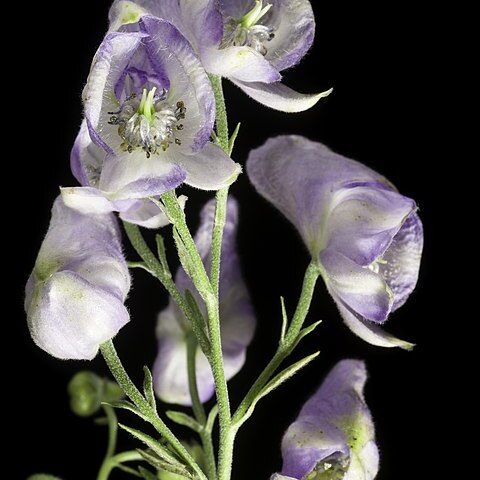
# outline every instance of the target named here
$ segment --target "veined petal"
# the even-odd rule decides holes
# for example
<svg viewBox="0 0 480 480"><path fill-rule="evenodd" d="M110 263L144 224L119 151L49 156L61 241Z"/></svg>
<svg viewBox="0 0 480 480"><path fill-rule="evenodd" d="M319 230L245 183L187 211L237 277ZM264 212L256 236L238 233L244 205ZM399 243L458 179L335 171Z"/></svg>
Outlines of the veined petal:
<svg viewBox="0 0 480 480"><path fill-rule="evenodd" d="M407 350L411 350L415 346L414 344L397 338L385 331L380 326L357 315L352 312L344 305L338 302L337 301L337 306L344 321L351 331L368 343L376 346L389 348L398 347Z"/></svg>
<svg viewBox="0 0 480 480"><path fill-rule="evenodd" d="M395 236L387 250L383 255L382 262L378 264L379 274L384 278L394 294L394 303L392 309L394 311L403 305L416 286L418 278L423 247L423 228L421 220L416 213L412 213L403 224L400 230Z"/></svg>
<svg viewBox="0 0 480 480"><path fill-rule="evenodd" d="M353 480L373 480L378 470L378 450L375 444L373 422L363 395L363 390L366 379L366 370L363 362L354 360L343 360L334 367L316 393L306 402L297 419L288 429L282 441L282 455L284 460L281 474L273 479L291 478L295 480L305 480L316 472L319 476L324 471L328 478L343 478Z"/></svg>
<svg viewBox="0 0 480 480"><path fill-rule="evenodd" d="M327 249L321 252L320 257L324 279L331 294L338 303L343 303L363 317L378 323L383 323L390 313L393 302L393 294L381 276L366 268L360 266L340 253L330 249Z"/></svg>
<svg viewBox="0 0 480 480"><path fill-rule="evenodd" d="M185 181L190 186L204 190L218 190L227 186L233 183L241 172L241 166L235 162L223 152L221 148L209 141L202 150L195 155L177 157L178 162L187 173Z"/></svg>
<svg viewBox="0 0 480 480"><path fill-rule="evenodd" d="M333 90L332 89L316 94L303 94L295 91L279 82L273 83L261 83L257 81L242 81L235 78L231 81L240 88L253 99L264 105L273 109L289 113L295 113L304 111L310 109L321 99L328 96Z"/></svg>
<svg viewBox="0 0 480 480"><path fill-rule="evenodd" d="M164 212L153 202L147 199L140 199L142 200L129 201L129 208L120 212L120 218L129 223L136 224L145 228L156 229L166 226L170 223Z"/></svg>
<svg viewBox="0 0 480 480"><path fill-rule="evenodd" d="M201 52L203 62L207 71L213 74L228 78L235 83L242 82L264 82L269 84L273 82L279 82L282 78L280 73L261 54L248 47L232 46L224 49L210 48Z"/></svg>

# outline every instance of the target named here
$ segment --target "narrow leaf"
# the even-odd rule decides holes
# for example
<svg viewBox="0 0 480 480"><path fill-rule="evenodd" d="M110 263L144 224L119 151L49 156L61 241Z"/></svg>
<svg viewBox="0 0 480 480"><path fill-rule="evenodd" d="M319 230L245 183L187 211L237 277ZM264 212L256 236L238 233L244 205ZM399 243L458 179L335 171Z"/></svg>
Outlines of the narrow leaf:
<svg viewBox="0 0 480 480"><path fill-rule="evenodd" d="M178 466L172 465L155 456L155 455L147 451L137 449L138 452L144 459L147 462L157 470L163 471L162 470L182 476L184 478L192 478L192 477L188 470L183 466Z"/></svg>
<svg viewBox="0 0 480 480"><path fill-rule="evenodd" d="M228 150L228 154L231 155L235 144L235 142L239 133L240 127L241 127L241 123L238 123L230 138L229 143Z"/></svg>
<svg viewBox="0 0 480 480"><path fill-rule="evenodd" d="M243 424L253 413L256 406L259 401L292 377L299 371L306 366L318 356L320 352L315 352L314 354L310 355L290 366L274 377L259 393L253 401L245 414L239 423L239 426Z"/></svg>
<svg viewBox="0 0 480 480"><path fill-rule="evenodd" d="M141 418L146 421L148 421L147 417L140 412L136 406L132 403L128 401L124 400L118 400L120 401L108 402L102 402L103 404L111 406L112 408L128 410Z"/></svg>
<svg viewBox="0 0 480 480"><path fill-rule="evenodd" d="M209 413L205 427L206 431L211 434L215 423L215 421L218 415L218 406L216 403Z"/></svg>
<svg viewBox="0 0 480 480"><path fill-rule="evenodd" d="M173 231L173 236L178 253L179 258L182 266L189 277L192 278L195 274L195 267L188 251L177 229L174 226Z"/></svg>
<svg viewBox="0 0 480 480"><path fill-rule="evenodd" d="M125 472L138 478L142 478L142 476L138 471L133 468L130 467L123 464L120 464L116 465L117 470L118 469Z"/></svg>
<svg viewBox="0 0 480 480"><path fill-rule="evenodd" d="M156 411L156 402L153 384L153 378L151 372L147 366L143 367L144 374L144 378L143 389L145 397L152 408Z"/></svg>
<svg viewBox="0 0 480 480"><path fill-rule="evenodd" d="M171 273L169 268L167 259L166 254L166 250L165 246L164 239L160 234L156 234L155 238L157 249L157 255L163 270L165 274L171 277Z"/></svg>
<svg viewBox="0 0 480 480"><path fill-rule="evenodd" d="M292 350L296 348L300 342L304 338L315 330L322 322L321 320L320 320L305 328L300 331L298 336L295 342L292 347Z"/></svg>
<svg viewBox="0 0 480 480"><path fill-rule="evenodd" d="M191 292L187 289L185 292L185 299L190 310L192 314L190 319L193 332L202 350L207 357L210 351L210 342L206 333L205 328L206 323L202 313L196 301Z"/></svg>
<svg viewBox="0 0 480 480"><path fill-rule="evenodd" d="M202 430L202 426L193 418L185 413L177 411L173 411L169 410L171 411L166 411L166 415L169 419L178 424L189 428L194 431L198 433Z"/></svg>
<svg viewBox="0 0 480 480"><path fill-rule="evenodd" d="M174 454L165 447L158 441L140 431L126 426L122 424L119 424L120 427L125 430L133 436L141 441L147 445L151 449L162 459L168 463L175 465L183 465L174 455Z"/></svg>
<svg viewBox="0 0 480 480"><path fill-rule="evenodd" d="M158 480L157 476L152 473L146 469L142 467L139 467L139 472L144 480Z"/></svg>

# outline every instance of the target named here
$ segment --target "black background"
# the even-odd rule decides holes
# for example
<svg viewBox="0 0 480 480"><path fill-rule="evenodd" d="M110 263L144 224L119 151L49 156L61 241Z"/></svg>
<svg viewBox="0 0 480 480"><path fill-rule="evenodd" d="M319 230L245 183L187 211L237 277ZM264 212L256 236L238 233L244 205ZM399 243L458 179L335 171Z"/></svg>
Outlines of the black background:
<svg viewBox="0 0 480 480"><path fill-rule="evenodd" d="M282 433L331 366L342 357L365 358L371 376L365 393L375 419L381 456L380 480L433 478L436 470L442 471L441 462L419 461L429 457L432 438L442 438L443 433L435 409L443 390L439 373L445 361L434 307L440 295L438 288L440 247L435 240L440 232L438 169L432 167L430 121L434 102L429 71L436 55L433 38L425 31L427 20L403 2L386 5L312 2L318 24L315 45L301 64L285 74L285 82L300 91L315 92L334 86L334 93L309 112L291 115L271 111L253 102L227 82L226 95L232 127L240 120L243 126L233 158L244 165L249 149L263 143L269 136L284 133L303 134L382 172L406 195L416 198L425 227L425 250L419 286L406 305L389 319L388 331L418 344L413 353L375 348L365 344L344 327L321 281L318 285L309 320L324 319L323 325L303 345L296 357L321 349L319 360L261 403L255 415L238 436L233 480L266 479L281 467L280 442ZM22 306L24 285L49 222L49 212L59 185L72 185L74 181L68 167L69 152L81 119L81 92L93 55L107 27L108 0L99 0L60 14L61 22L43 5L36 6L22 26L33 42L30 53L41 66L33 71L23 56L19 75L29 94L19 106L27 109L22 141L29 144L27 155L22 144L18 145L23 160L15 163L30 205L17 219L18 244L23 247L15 257L13 296L6 299L14 308L14 329L15 359L10 358L7 370L15 373L15 427L8 437L23 453L13 478L23 479L30 473L41 471L51 472L67 480L94 479L106 445L106 432L89 419L79 419L69 412L66 383L78 369L89 368L106 375L101 357L90 363L56 361L33 345L28 334ZM308 256L293 228L255 192L243 174L231 190L242 206L238 248L244 260L243 270L253 297L259 326L244 369L230 384L233 404L237 402L274 351L280 327L279 295L285 296L289 313L294 309ZM139 382L142 364L152 365L156 346L153 332L157 313L167 302L166 296L148 275L135 271L133 289L128 302L133 321L119 333L115 345L133 378ZM195 226L198 209L211 195L184 188L181 192L189 196L188 217ZM127 449L136 445L123 433L119 444ZM136 423L129 415L121 413L123 422ZM124 478L117 471L110 478Z"/></svg>

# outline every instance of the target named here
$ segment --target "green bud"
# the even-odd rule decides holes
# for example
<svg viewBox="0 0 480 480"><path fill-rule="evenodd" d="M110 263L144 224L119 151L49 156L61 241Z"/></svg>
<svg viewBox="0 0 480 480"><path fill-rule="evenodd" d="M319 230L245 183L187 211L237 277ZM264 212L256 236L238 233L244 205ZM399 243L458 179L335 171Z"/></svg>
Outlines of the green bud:
<svg viewBox="0 0 480 480"><path fill-rule="evenodd" d="M78 416L87 417L96 413L101 407L102 402L112 402L123 398L123 392L117 384L107 379L103 379L94 373L89 371L81 371L74 376L69 383L68 388L68 392L70 396L70 405L73 412Z"/></svg>

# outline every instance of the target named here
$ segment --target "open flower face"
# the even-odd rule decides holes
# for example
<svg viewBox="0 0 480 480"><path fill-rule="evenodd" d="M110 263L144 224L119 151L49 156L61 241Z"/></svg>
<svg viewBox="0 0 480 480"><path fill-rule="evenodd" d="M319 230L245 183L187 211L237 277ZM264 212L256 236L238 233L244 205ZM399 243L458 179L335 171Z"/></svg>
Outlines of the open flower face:
<svg viewBox="0 0 480 480"><path fill-rule="evenodd" d="M78 359L91 360L97 353L100 345L113 337L131 319L124 303L130 287L130 277L126 261L122 252L120 232L114 214L84 215L65 206L61 197L57 199L53 207L49 229L43 242L32 273L26 287L25 307L29 328L33 339L38 346L53 356L62 359Z"/></svg>
<svg viewBox="0 0 480 480"><path fill-rule="evenodd" d="M241 275L240 263L236 248L236 237L238 218L238 206L231 197L228 202L225 228L222 243L222 266L220 276L220 308L222 347L226 378L230 379L239 371L245 362L246 350L252 339L256 322L248 291ZM163 401L185 405L191 405L187 371L187 336L191 334L191 328L187 320L175 303L171 300L168 307L159 314L157 332L159 343L159 352L153 369L153 373L156 393ZM209 201L201 212L201 224L194 239L206 267L211 264L211 242L215 211L215 201ZM210 399L214 392L214 381L209 362L198 347L196 357L196 375L200 400L204 402ZM179 269L176 276L176 284L182 292L188 289L194 296L204 316L206 316L206 309L202 300L194 288L191 281L183 269Z"/></svg>
<svg viewBox="0 0 480 480"><path fill-rule="evenodd" d="M310 48L314 39L315 21L309 0L272 0L268 3L258 0L165 0L137 0L133 2L117 0L110 11L111 28L118 29L123 24L130 24L133 19L149 13L164 19L175 25L190 42L198 54L206 70L210 73L228 78L250 96L261 103L272 108L288 112L297 112L305 110L316 104L319 99L329 94L330 90L319 94L301 94L292 90L281 83L282 76L280 72L298 63Z"/></svg>
<svg viewBox="0 0 480 480"><path fill-rule="evenodd" d="M247 165L248 175L258 192L271 202L296 226L313 258L318 264L328 289L335 301L346 324L358 335L370 343L381 346L411 348L411 344L399 340L384 332L378 325L385 322L389 314L403 304L416 286L423 244L423 233L421 221L416 213L417 207L414 201L398 193L384 177L358 162L336 154L323 145L298 136L281 136L270 140L263 146L251 152Z"/></svg>
<svg viewBox="0 0 480 480"><path fill-rule="evenodd" d="M84 93L85 119L72 153L72 170L83 187L65 188L62 192L66 204L85 212L121 211L129 221L142 224L159 215L159 211L146 199L157 196L184 183L205 190L215 190L231 184L241 169L218 147L209 142L214 120L215 104L210 82L201 64L185 38L170 24L158 18L146 16L140 20L137 32L116 32L108 34L96 54Z"/></svg>
<svg viewBox="0 0 480 480"><path fill-rule="evenodd" d="M363 395L363 391L367 376L364 362L353 360L343 360L333 368L316 393L305 403L298 417L286 431L282 443L283 468L282 473L272 475L271 480L373 480L378 472L379 456L375 440L374 425Z"/></svg>

